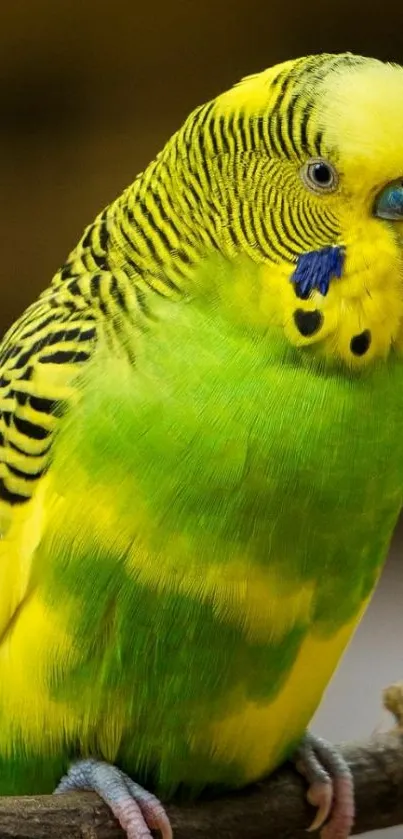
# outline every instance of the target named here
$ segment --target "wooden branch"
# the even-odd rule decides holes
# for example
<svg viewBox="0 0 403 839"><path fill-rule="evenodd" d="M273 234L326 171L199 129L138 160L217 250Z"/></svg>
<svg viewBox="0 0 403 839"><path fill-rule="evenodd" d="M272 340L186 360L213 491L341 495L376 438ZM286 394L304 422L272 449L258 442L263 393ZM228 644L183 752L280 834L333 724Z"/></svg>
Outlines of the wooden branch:
<svg viewBox="0 0 403 839"><path fill-rule="evenodd" d="M306 829L312 821L315 812L305 801L306 788L303 781L292 768L284 768L272 776L269 780L227 797L185 806L168 806L168 811L176 839L254 839L307 839ZM75 793L56 796L0 798L0 839L107 839L124 839L124 835L106 807L94 793ZM354 834L403 824L403 735L397 729L363 743L342 745L341 749L352 769L356 786L357 817Z"/></svg>

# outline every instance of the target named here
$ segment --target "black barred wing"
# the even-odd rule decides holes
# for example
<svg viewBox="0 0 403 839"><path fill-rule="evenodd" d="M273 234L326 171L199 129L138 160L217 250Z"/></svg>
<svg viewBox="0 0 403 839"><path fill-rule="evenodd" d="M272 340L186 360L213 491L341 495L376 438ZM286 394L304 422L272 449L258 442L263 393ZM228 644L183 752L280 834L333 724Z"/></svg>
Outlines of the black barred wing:
<svg viewBox="0 0 403 839"><path fill-rule="evenodd" d="M96 324L94 315L87 306L78 307L76 301L61 300L59 295L49 288L22 316L7 333L0 347L0 500L11 505L21 505L32 496L35 486L49 465L53 437L60 417L63 413L72 393L72 383L80 368L91 356L96 340Z"/></svg>

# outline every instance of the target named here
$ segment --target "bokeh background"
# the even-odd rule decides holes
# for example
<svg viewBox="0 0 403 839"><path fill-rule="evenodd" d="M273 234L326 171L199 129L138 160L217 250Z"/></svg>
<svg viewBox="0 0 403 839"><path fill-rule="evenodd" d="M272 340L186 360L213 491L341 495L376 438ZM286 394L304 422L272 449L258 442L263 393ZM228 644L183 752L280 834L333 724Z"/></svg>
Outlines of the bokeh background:
<svg viewBox="0 0 403 839"><path fill-rule="evenodd" d="M312 52L349 50L403 63L403 0L388 0L387 4L360 0L171 0L2 0L0 16L0 334L47 283L92 217L122 190L149 161L190 110L244 76L280 60ZM381 720L379 693L383 686L403 675L403 539L401 530L377 595L313 723L317 731L336 740L367 735ZM393 831L382 831L379 836L402 838L403 827Z"/></svg>

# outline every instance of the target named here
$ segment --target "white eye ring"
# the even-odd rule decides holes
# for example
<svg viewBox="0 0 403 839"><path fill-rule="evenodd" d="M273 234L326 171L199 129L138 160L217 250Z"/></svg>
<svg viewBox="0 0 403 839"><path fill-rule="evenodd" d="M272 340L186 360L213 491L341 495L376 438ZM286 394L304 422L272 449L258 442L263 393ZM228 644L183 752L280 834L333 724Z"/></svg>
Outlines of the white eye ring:
<svg viewBox="0 0 403 839"><path fill-rule="evenodd" d="M309 190L320 194L334 192L337 188L339 180L338 175L332 164L327 160L320 158L312 158L306 162L300 171L302 181Z"/></svg>

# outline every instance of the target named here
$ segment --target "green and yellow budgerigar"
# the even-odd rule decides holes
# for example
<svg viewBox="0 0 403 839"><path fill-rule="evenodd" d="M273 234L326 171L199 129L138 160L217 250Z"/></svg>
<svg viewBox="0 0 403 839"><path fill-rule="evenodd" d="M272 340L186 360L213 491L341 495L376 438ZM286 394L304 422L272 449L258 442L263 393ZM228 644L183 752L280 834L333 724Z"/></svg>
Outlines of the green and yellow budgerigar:
<svg viewBox="0 0 403 839"><path fill-rule="evenodd" d="M181 789L193 797L202 791L236 788L267 775L286 758L294 758L309 782L321 823L333 809L323 836L341 839L349 834L353 815L349 770L328 744L304 733L377 582L403 498L403 68L348 54L324 54L287 62L251 77L194 111L153 162L120 197L98 216L43 294L6 334L0 349L1 442L0 459L0 792L7 795L93 787L106 799L132 839L157 826L167 838L171 828L160 803L144 789L167 800Z"/></svg>

